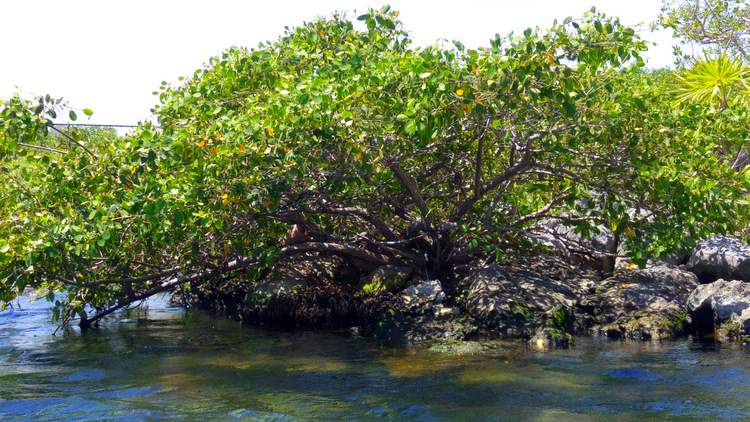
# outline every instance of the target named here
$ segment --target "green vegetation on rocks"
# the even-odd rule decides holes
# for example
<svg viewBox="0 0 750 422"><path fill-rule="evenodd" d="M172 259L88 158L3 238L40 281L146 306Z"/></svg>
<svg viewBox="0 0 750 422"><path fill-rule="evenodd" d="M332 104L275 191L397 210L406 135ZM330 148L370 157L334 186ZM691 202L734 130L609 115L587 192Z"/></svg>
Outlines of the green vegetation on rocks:
<svg viewBox="0 0 750 422"><path fill-rule="evenodd" d="M471 50L458 43L416 49L394 11L387 7L364 14L354 22L339 13L287 30L282 37L252 49L230 48L175 86L163 83L155 109L159 125L144 123L127 136L88 139L66 132L50 137L50 119L70 110L65 103L48 97L30 101L16 97L0 102L0 302L8 303L29 288L48 294L60 322L78 319L83 326L152 295L182 289L205 289L228 280L250 286L265 279L275 266L290 259L317 261L324 256L338 256L343 262L334 282L351 287L380 268L395 265L419 280L439 280L448 296L460 294L456 287L467 269L502 263L528 248L531 226L547 218L568 224L584 239L606 226L636 263L687 247L710 234L730 232L746 224L748 176L725 158L740 151L747 136L744 109L722 110L690 105L675 107L672 73L644 71L641 55L646 48L633 29L594 11L556 23L546 30L528 29L521 34L494 38L486 47Z"/></svg>

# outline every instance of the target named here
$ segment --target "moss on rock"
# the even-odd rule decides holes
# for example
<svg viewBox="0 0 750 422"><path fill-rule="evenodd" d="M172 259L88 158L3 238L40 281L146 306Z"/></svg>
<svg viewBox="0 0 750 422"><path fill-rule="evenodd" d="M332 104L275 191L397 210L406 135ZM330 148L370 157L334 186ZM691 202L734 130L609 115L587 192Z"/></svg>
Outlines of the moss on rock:
<svg viewBox="0 0 750 422"><path fill-rule="evenodd" d="M536 332L534 336L529 340L529 344L536 349L545 350L553 348L563 348L568 347L574 344L575 340L574 336L567 332L553 327L545 327Z"/></svg>

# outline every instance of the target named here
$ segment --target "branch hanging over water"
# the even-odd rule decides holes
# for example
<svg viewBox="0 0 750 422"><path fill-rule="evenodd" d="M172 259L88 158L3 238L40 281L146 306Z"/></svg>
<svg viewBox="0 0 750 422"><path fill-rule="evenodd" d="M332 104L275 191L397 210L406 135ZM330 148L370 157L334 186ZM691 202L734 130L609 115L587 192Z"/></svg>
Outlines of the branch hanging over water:
<svg viewBox="0 0 750 422"><path fill-rule="evenodd" d="M91 324L116 311L125 308L133 303L141 301L157 294L171 290L184 283L198 282L213 278L249 267L258 263L258 259L243 258L239 258L230 262L223 266L210 270L184 275L173 277L166 280L161 284L120 302L115 305L97 313L89 318L82 318L79 324L83 329L91 326Z"/></svg>

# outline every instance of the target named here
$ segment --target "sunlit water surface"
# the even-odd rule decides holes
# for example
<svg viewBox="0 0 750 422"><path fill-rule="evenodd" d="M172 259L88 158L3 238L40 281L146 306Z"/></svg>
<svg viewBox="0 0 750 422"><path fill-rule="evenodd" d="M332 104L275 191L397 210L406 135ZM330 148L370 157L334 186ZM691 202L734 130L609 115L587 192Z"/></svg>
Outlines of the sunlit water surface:
<svg viewBox="0 0 750 422"><path fill-rule="evenodd" d="M272 421L322 420L606 420L682 419L735 420L750 419L750 351L739 347L716 347L688 341L664 343L625 343L595 339L579 339L574 349L539 353L516 343L498 343L493 351L478 355L446 355L419 348L388 348L372 342L333 333L284 333L245 328L233 322L171 307L164 298L150 302L148 313L124 315L108 320L100 329L82 333L75 329L55 334L47 302L22 300L14 309L0 313L0 420L249 420Z"/></svg>

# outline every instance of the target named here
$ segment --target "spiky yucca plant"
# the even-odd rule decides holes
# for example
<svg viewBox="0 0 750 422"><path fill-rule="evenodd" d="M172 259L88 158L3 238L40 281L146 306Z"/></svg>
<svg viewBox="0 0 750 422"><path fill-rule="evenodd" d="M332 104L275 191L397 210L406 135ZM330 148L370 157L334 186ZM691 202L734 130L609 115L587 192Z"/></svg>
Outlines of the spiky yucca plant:
<svg viewBox="0 0 750 422"><path fill-rule="evenodd" d="M750 91L750 69L739 60L731 58L726 55L715 57L706 57L696 62L693 67L687 69L678 76L677 98L679 102L688 103L701 103L719 107L723 109L729 106L730 102L738 100L746 100Z"/></svg>

